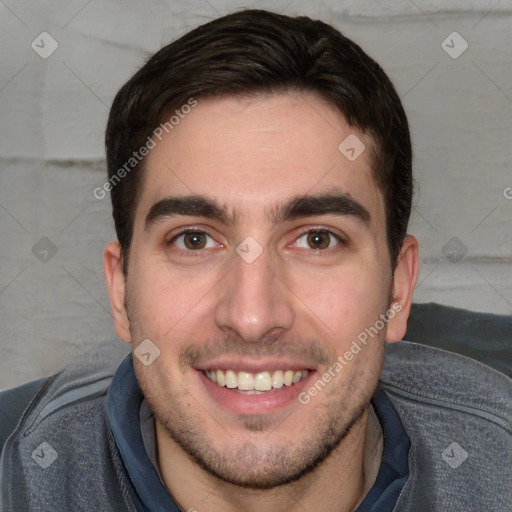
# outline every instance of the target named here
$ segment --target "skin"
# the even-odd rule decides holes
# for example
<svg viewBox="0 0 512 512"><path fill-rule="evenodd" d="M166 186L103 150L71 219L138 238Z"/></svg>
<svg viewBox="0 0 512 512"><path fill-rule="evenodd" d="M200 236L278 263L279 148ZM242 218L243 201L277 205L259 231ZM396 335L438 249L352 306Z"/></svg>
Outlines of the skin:
<svg viewBox="0 0 512 512"><path fill-rule="evenodd" d="M383 196L371 176L370 138L347 124L342 114L315 95L293 93L240 99L232 97L199 100L197 105L147 156L143 191L137 205L127 278L123 274L119 242L111 242L104 251L105 271L118 335L135 349L147 337L161 350L159 358L146 367L134 357L135 372L145 396L155 414L159 465L167 489L183 510L232 511L351 510L363 499L365 447L375 446L375 427L368 423L368 406L380 376L385 344L403 338L418 272L418 246L414 236L405 237L396 270L392 268L387 245ZM315 380L323 375L337 358L348 350L353 340L391 307L390 297L402 309L306 406L295 400L267 413L237 414L223 407L206 391L198 367L221 355L235 361L284 361L309 368ZM286 220L271 218L277 207L295 196L341 192L361 204L370 214L368 223L352 215L325 214L301 216ZM157 219L146 230L145 219L153 205L167 196L202 195L224 205L235 222L190 215L172 215ZM354 133L368 148L352 163L338 149L339 143ZM185 237L174 238L183 228L192 228L208 233L206 248L187 249ZM251 263L245 262L235 250L248 235L254 238L264 251ZM344 242L323 233L318 240L328 243L326 248L311 247L308 230L330 230Z"/></svg>

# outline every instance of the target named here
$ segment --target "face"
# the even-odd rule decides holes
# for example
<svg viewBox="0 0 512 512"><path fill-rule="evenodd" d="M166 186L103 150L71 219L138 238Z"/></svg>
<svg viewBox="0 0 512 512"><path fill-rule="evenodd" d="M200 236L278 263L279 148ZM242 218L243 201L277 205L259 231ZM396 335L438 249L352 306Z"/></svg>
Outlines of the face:
<svg viewBox="0 0 512 512"><path fill-rule="evenodd" d="M201 468L227 482L257 488L270 488L296 479L312 470L335 449L366 410L380 374L386 337L400 339L404 330L410 274L401 261L393 276L387 244L383 198L372 177L370 152L371 140L347 124L341 113L314 95L286 94L245 99L227 98L203 100L151 150L146 161L143 190L137 207L126 283L112 247L106 267L118 333L136 349L147 338L161 353L149 366L134 358L135 372L167 443L188 454ZM367 146L357 159L349 159L337 147L351 134ZM390 297L398 292L402 303L392 316ZM127 310L123 311L126 284Z"/></svg>

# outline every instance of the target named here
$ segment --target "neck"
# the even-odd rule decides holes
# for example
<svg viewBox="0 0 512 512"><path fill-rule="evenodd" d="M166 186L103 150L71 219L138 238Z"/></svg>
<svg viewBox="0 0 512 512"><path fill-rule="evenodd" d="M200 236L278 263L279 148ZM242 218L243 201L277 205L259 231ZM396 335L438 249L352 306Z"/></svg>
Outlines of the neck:
<svg viewBox="0 0 512 512"><path fill-rule="evenodd" d="M170 494L183 511L236 512L241 510L249 512L266 512L270 510L281 512L293 510L315 510L343 512L350 512L358 506L374 482L379 468L382 451L382 440L380 426L374 412L368 408L363 415L336 449L313 471L295 482L269 490L246 489L217 479L198 466L170 437L163 427L157 422L156 426L159 466L162 478Z"/></svg>

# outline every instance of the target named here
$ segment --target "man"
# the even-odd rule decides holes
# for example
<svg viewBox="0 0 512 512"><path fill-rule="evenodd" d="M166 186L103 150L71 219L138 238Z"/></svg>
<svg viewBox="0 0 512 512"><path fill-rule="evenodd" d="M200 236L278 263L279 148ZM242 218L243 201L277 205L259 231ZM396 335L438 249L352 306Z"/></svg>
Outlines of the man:
<svg viewBox="0 0 512 512"><path fill-rule="evenodd" d="M86 361L44 382L21 415L3 450L3 510L274 511L302 510L353 511L511 510L512 443L509 401L512 385L507 377L467 358L400 340L404 336L418 272L418 243L407 231L412 196L411 149L407 120L396 92L382 69L355 44L324 23L258 11L242 11L205 24L157 52L116 95L105 134L109 179L95 194L110 192L118 241L108 244L103 261L118 337L131 344L132 352L111 375L118 362Z"/></svg>

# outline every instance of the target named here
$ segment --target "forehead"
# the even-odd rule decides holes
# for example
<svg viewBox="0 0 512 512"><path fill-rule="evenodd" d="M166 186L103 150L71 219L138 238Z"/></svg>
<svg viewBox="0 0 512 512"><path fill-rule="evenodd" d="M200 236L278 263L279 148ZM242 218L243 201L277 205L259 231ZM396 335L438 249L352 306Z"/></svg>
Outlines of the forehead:
<svg viewBox="0 0 512 512"><path fill-rule="evenodd" d="M371 166L371 140L348 124L339 110L313 94L286 93L268 96L259 95L246 98L226 97L197 100L198 104L159 140L146 158L142 193L139 206L143 213L148 211L152 204L169 195L203 195L214 198L234 212L237 217L253 215L296 195L319 194L336 188L345 192L361 202L379 218L383 212L382 196L374 181ZM357 158L352 157L363 150Z"/></svg>

